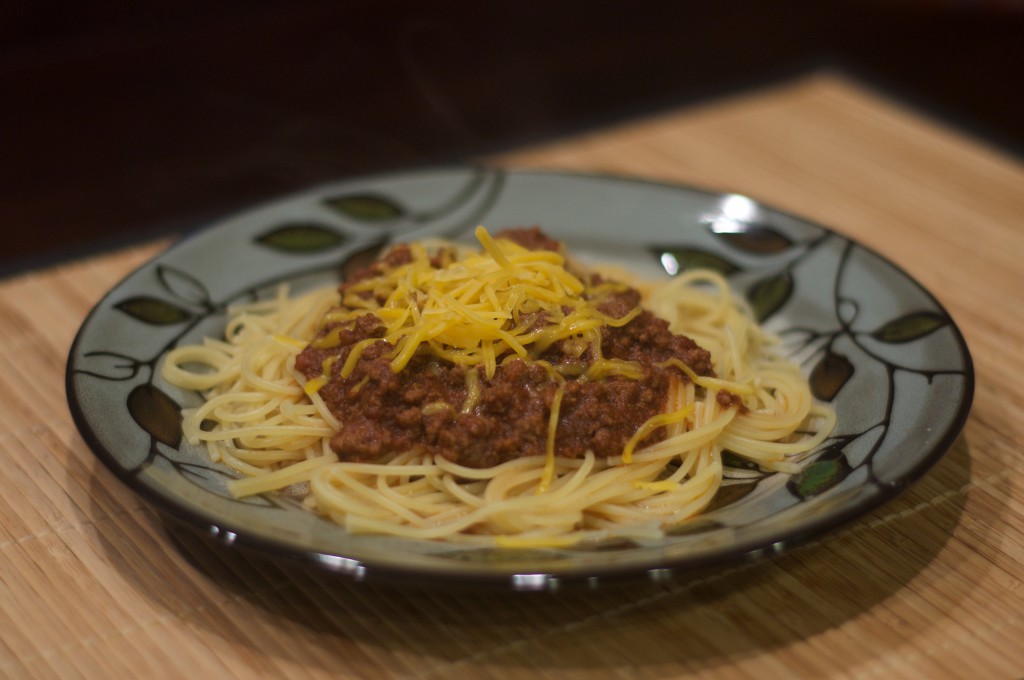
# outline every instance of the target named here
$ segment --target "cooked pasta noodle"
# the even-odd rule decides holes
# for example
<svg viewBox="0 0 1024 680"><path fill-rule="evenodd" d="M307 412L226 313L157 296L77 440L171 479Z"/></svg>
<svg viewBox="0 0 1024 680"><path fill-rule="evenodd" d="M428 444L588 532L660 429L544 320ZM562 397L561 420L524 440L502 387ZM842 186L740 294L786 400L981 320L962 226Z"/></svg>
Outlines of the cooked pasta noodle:
<svg viewBox="0 0 1024 680"><path fill-rule="evenodd" d="M231 493L240 497L289 489L303 494L305 506L354 532L514 547L561 546L619 536L658 537L668 528L702 512L723 483L722 451L730 451L768 470L793 474L802 459L827 437L836 420L830 408L815 403L800 369L774 352L773 343L719 274L703 270L686 272L666 282L627 282L643 292L645 307L668 322L673 333L688 335L712 354L715 377L699 376L679 360L663 413L644 424L618 456L598 457L592 451L575 458L553 455L560 391L552 402L547 455L523 456L486 468L464 466L438 455L415 450L398 451L378 462L341 461L330 445L331 437L345 425L332 414L309 379L295 369L295 359L322 327L322 319L339 305L339 290L330 287L294 297L283 287L274 299L232 309L224 338L171 350L161 370L166 381L204 394L203 405L183 412L185 437L192 445L205 447L211 459L236 469L243 477L228 483ZM648 433L662 427L666 436L652 445L642 442ZM717 396L724 389L743 405L726 406ZM484 354L481 361L493 366L494 357ZM503 250L494 257L500 267Z"/></svg>

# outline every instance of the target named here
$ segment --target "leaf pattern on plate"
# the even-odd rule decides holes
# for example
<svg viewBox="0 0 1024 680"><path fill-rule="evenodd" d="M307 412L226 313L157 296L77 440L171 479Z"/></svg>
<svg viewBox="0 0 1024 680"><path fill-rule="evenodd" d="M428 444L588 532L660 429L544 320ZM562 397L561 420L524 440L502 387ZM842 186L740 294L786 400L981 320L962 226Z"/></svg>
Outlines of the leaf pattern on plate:
<svg viewBox="0 0 1024 680"><path fill-rule="evenodd" d="M391 198L379 194L367 193L362 193L330 198L324 201L326 205L350 218L359 222L378 224L398 220L406 215L406 210Z"/></svg>
<svg viewBox="0 0 1024 680"><path fill-rule="evenodd" d="M952 320L910 284L895 285L894 318L873 328L861 325L858 314L872 305L872 294L859 284L866 272L862 257L874 257L856 243L815 225L734 221L708 234L704 212L688 213L688 230L667 232L660 227L623 234L622 249L640 247L681 270L704 266L735 279L762 321L772 317L791 357L809 369L817 398L834 399L842 426L800 465L804 471L793 476L767 472L727 451L722 454L728 482L712 502L713 516L701 516L667 529L665 539L616 539L567 548L495 549L387 539L404 551L411 571L438 557L448 557L447 573L489 574L480 580L496 582L500 574L538 566L557 575L563 567L606 566L635 549L643 569L662 564L668 547L681 566L692 565L688 544L698 545L698 559L736 556L733 533L811 499L815 512L841 494L870 485L884 494L892 489L886 466L892 461L890 430L904 427L893 415L906 404L901 373L921 375L920 390L946 400L952 380L968 395L959 402L968 405L973 380L965 348ZM283 218L277 208L265 214L265 233L256 240L247 224L224 225L235 233L214 243L259 264L244 270L241 285L212 300L205 261L162 255L118 304L116 297L82 328L102 331L77 340L69 366L74 400L92 399L97 379L108 384L98 407L78 408L79 418L115 419L133 437L149 435L144 450L107 452L119 469L132 472L138 488L149 492L170 473L209 494L215 494L246 511L257 507L279 519L282 513L307 514L295 500L277 494L243 500L228 497L223 481L236 475L183 444L177 392L157 388L159 364L168 351L200 330L216 326L228 305L260 299L264 292L300 272L347 275L373 258L400 228L422 229L432 235L455 237L521 203L530 209L553 196L561 202L564 194L530 179L529 185L545 192L540 201L524 202L519 192L517 172L477 169L457 175L435 193L405 192L406 182L379 181L319 191ZM920 368L912 342L945 327L951 328L948 348L938 364ZM354 242L345 230L361 226L380 237L380 243ZM123 343L124 314L151 327L132 327L131 344ZM297 255L327 253L307 270ZM606 185L588 187L587 197L610 195ZM672 212L663 223L678 221L677 197L671 196ZM856 484L839 484L851 476L851 461L857 461ZM551 176L549 182L591 182L580 178ZM584 240L589 235L581 228L561 225ZM146 468L159 462L161 473L147 477ZM846 417L852 401L858 420ZM344 224L335 228L325 210ZM813 299L811 320L802 316ZM333 255L343 265L323 263ZM893 344L878 354L878 342ZM952 376L951 381L933 381L939 375ZM876 391L861 400L865 387Z"/></svg>
<svg viewBox="0 0 1024 680"><path fill-rule="evenodd" d="M80 369L81 373L106 380L115 381L125 381L134 378L138 373L141 366L139 361L127 355L115 352L96 351L84 354L88 368Z"/></svg>
<svg viewBox="0 0 1024 680"><path fill-rule="evenodd" d="M747 291L746 295L757 321L763 322L779 310L788 300L793 291L794 284L792 275L787 269L755 282Z"/></svg>
<svg viewBox="0 0 1024 680"><path fill-rule="evenodd" d="M786 251L793 246L793 241L783 233L769 226L761 224L730 223L737 226L726 230L716 227L717 222L710 225L712 233L736 249L752 254L763 255L774 254Z"/></svg>
<svg viewBox="0 0 1024 680"><path fill-rule="evenodd" d="M180 405L160 389L149 383L145 383L134 388L127 397L127 410L135 422L156 441L175 449L180 446L182 437Z"/></svg>
<svg viewBox="0 0 1024 680"><path fill-rule="evenodd" d="M675 275L687 270L703 268L713 270L725 276L729 276L741 270L736 264L719 255L699 248L678 247L652 248L651 250L669 274Z"/></svg>
<svg viewBox="0 0 1024 680"><path fill-rule="evenodd" d="M256 238L255 242L278 251L301 254L320 252L332 249L341 245L346 241L346 236L328 227L314 223L290 223L278 227Z"/></svg>
<svg viewBox="0 0 1024 680"><path fill-rule="evenodd" d="M832 401L842 388L853 375L855 370L852 364L847 357L829 350L824 353L811 372L809 380L812 393L817 399L824 401Z"/></svg>
<svg viewBox="0 0 1024 680"><path fill-rule="evenodd" d="M741 456L729 450L723 450L721 455L722 465L727 468L731 468L751 471L760 470L760 466L755 462Z"/></svg>
<svg viewBox="0 0 1024 680"><path fill-rule="evenodd" d="M729 505L736 502L751 493L757 486L757 480L752 482L729 484L725 484L720 487L704 511L709 512Z"/></svg>
<svg viewBox="0 0 1024 680"><path fill-rule="evenodd" d="M871 333L872 337L882 342L889 343L905 343L920 339L949 323L949 319L944 315L928 311L923 311L905 315L886 323Z"/></svg>
<svg viewBox="0 0 1024 680"><path fill-rule="evenodd" d="M164 289L179 300L185 303L207 308L211 303L209 293L204 284L196 277L177 268L165 265L161 265L156 268L156 275Z"/></svg>
<svg viewBox="0 0 1024 680"><path fill-rule="evenodd" d="M837 485L847 477L852 470L844 454L840 453L836 458L823 456L803 469L799 474L790 479L787 483L787 488L798 498L802 500L815 496Z"/></svg>
<svg viewBox="0 0 1024 680"><path fill-rule="evenodd" d="M190 312L164 300L155 297L142 295L125 299L114 305L115 308L134 318L147 324L160 326L178 324L194 318Z"/></svg>

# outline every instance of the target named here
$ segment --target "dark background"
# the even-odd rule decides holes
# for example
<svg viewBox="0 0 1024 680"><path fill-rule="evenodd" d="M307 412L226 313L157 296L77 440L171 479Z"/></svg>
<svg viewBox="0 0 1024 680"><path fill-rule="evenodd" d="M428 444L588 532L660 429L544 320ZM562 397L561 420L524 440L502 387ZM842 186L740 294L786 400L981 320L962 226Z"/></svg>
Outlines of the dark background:
<svg viewBox="0 0 1024 680"><path fill-rule="evenodd" d="M296 2L179 0L163 2L18 2L0 7L0 149L0 220L5 238L0 257L0 274L166 232L186 230L233 209L315 183L368 172L448 162L765 84L821 68L834 67L1014 155L1024 148L1024 0L782 0L639 2L562 1L474 2Z"/></svg>

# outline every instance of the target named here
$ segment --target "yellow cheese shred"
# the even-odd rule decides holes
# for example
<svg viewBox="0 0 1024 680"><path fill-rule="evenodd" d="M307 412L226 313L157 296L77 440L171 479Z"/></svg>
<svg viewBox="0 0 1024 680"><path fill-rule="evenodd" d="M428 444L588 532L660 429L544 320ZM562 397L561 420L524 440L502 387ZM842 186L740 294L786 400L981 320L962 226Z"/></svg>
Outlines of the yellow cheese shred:
<svg viewBox="0 0 1024 680"><path fill-rule="evenodd" d="M344 364L339 374L342 378L346 378L350 376L354 370L359 358L363 353L367 347L379 341L379 338L366 338L356 343L352 346Z"/></svg>
<svg viewBox="0 0 1024 680"><path fill-rule="evenodd" d="M537 490L538 494L546 492L553 480L555 463L555 442L561 403L564 392L564 385L560 383L554 395L549 418L546 444L545 465Z"/></svg>
<svg viewBox="0 0 1024 680"><path fill-rule="evenodd" d="M444 267L435 267L425 247L418 243L410 245L411 262L386 270L380 275L355 283L346 290L343 303L350 309L338 312L330 318L349 322L361 314L376 314L385 326L384 340L393 346L391 370L401 372L419 351L462 366L483 366L485 377L493 377L500 358L512 353L525 360L533 360L554 343L584 341L588 347L599 343L598 329L605 325L622 326L640 314L639 307L617 320L599 311L594 302L585 297L586 284L566 268L565 256L555 251L531 251L508 239L493 238L484 226L478 226L474 232L482 251L445 257ZM601 364L591 376L638 378L636 367L623 362ZM340 373L344 378L352 373L362 351L371 343L364 341L353 347ZM311 343L315 348L324 349L338 346L341 328L335 328ZM307 384L314 392L326 383L318 378Z"/></svg>
<svg viewBox="0 0 1024 680"><path fill-rule="evenodd" d="M553 378L563 383L565 378L539 357L556 343L578 357L590 350L595 358L587 368L562 367L566 373L589 381L616 377L639 381L644 369L635 362L604 359L600 350L602 326L622 327L642 312L639 306L617 319L602 313L587 295L587 286L567 268L563 254L552 251L532 251L508 239L493 238L482 225L474 231L482 250L475 252L444 252L440 268L422 243L410 244L410 261L347 287L341 308L328 317L344 324L320 336L311 346L322 349L338 346L341 332L361 314L375 314L385 327L383 338L369 338L353 344L339 373L343 377L351 376L365 348L383 339L392 346L390 369L400 373L419 352L466 368L467 395L460 411L471 411L481 398L477 366L491 379L502 362L515 357L543 364ZM553 481L555 465L555 438L564 386L560 383L554 396L549 419L545 467L536 492L544 493ZM686 419L691 409L655 415L642 425L629 441L621 454L624 465L631 462L635 448L657 428ZM709 383L715 379L699 378L681 361L665 362L683 369L697 384L741 392L745 386ZM330 381L332 367L325 362L323 374L306 382L306 393L313 394ZM597 288L608 293L618 290L618 284L598 283Z"/></svg>
<svg viewBox="0 0 1024 680"><path fill-rule="evenodd" d="M319 391L331 378L332 369L338 358L337 356L329 356L322 361L321 368L321 375L308 381L304 387L305 392L309 395L312 395Z"/></svg>
<svg viewBox="0 0 1024 680"><path fill-rule="evenodd" d="M689 366L677 358L672 358L658 364L659 367L674 367L685 373L695 385L711 390L717 391L722 390L728 391L734 394L746 395L753 394L755 390L753 385L704 376L700 376Z"/></svg>
<svg viewBox="0 0 1024 680"><path fill-rule="evenodd" d="M632 463L633 453L640 442L660 427L674 423L681 422L693 412L693 404L681 409L656 415L647 420L633 435L624 448L622 455L622 463L627 464Z"/></svg>

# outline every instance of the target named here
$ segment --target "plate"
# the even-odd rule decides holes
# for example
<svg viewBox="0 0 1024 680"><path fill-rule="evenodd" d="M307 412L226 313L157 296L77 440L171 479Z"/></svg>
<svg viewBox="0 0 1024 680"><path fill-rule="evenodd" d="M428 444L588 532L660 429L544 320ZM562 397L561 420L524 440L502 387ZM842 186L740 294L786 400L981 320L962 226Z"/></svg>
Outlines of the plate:
<svg viewBox="0 0 1024 680"><path fill-rule="evenodd" d="M841 234L738 195L608 176L453 166L357 179L317 187L244 212L189 236L124 279L89 313L71 349L66 376L69 405L83 437L106 466L155 507L225 545L246 546L277 556L296 558L357 580L499 586L522 590L551 590L570 583L600 584L622 577L667 578L685 570L771 554L844 523L879 505L926 472L949 449L967 417L973 390L972 361L960 331L936 299L898 267ZM645 276L665 277L694 266L711 267L727 275L764 324L782 338L785 351L805 368L816 397L831 403L839 415L836 429L795 476L746 470L721 490L707 512L657 540L633 540L567 549L498 549L353 534L302 509L294 499L277 494L234 500L224 485L234 474L182 440L180 408L199 403L199 395L164 384L157 369L164 354L177 345L223 334L226 305L268 296L284 281L295 290L335 283L390 242L431 237L466 238L478 223L491 229L538 224L583 260L614 262ZM742 461L726 458L726 463L742 469Z"/></svg>

